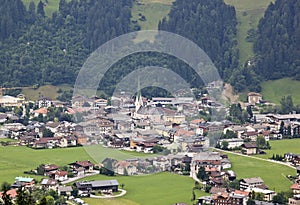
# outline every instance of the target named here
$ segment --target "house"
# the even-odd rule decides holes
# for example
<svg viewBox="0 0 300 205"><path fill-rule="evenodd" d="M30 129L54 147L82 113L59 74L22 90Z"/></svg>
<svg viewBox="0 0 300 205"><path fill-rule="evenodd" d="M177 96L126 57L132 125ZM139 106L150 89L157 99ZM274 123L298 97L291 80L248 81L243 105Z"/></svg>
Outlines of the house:
<svg viewBox="0 0 300 205"><path fill-rule="evenodd" d="M248 155L252 155L257 153L257 145L253 143L244 143L242 146L242 153Z"/></svg>
<svg viewBox="0 0 300 205"><path fill-rule="evenodd" d="M225 173L224 177L227 181L228 180L232 181L236 179L236 175L234 171L230 170L227 170Z"/></svg>
<svg viewBox="0 0 300 205"><path fill-rule="evenodd" d="M24 98L20 98L7 95L5 95L0 97L0 106L3 107L21 107L23 104L25 100Z"/></svg>
<svg viewBox="0 0 300 205"><path fill-rule="evenodd" d="M300 195L298 194L296 195L295 195L292 197L288 199L288 205L300 205Z"/></svg>
<svg viewBox="0 0 300 205"><path fill-rule="evenodd" d="M62 182L60 181L64 181L68 179L68 172L64 171L57 171L50 173L50 175L48 176L52 177L56 180Z"/></svg>
<svg viewBox="0 0 300 205"><path fill-rule="evenodd" d="M16 199L16 198L18 194L17 193L17 189L11 189L7 191L6 194L9 195L12 200ZM4 191L0 192L0 203L1 201L3 196L3 192Z"/></svg>
<svg viewBox="0 0 300 205"><path fill-rule="evenodd" d="M51 99L47 97L40 97L37 102L38 103L38 107L40 108L44 107L46 108L51 107L53 103Z"/></svg>
<svg viewBox="0 0 300 205"><path fill-rule="evenodd" d="M32 188L35 184L35 180L33 178L25 177L16 177L15 180L14 184L10 187L14 188L18 188L22 186L27 187L25 188L30 188L30 187Z"/></svg>
<svg viewBox="0 0 300 205"><path fill-rule="evenodd" d="M60 167L54 164L49 164L51 165L45 165L42 167L44 172L45 177L47 175L48 175L49 172L54 172L58 170L59 168Z"/></svg>
<svg viewBox="0 0 300 205"><path fill-rule="evenodd" d="M73 190L71 186L59 186L57 190L58 194L58 195L62 196L60 195L65 196L70 196Z"/></svg>
<svg viewBox="0 0 300 205"><path fill-rule="evenodd" d="M293 183L295 184L291 185L290 189L291 189L294 194L300 194L300 184L298 183Z"/></svg>
<svg viewBox="0 0 300 205"><path fill-rule="evenodd" d="M239 147L244 144L244 140L242 139L237 138L233 138L231 139L220 139L219 141L219 145L222 146L222 142L226 141L227 143L228 141L228 149L232 149L238 147Z"/></svg>
<svg viewBox="0 0 300 205"><path fill-rule="evenodd" d="M119 184L117 180L97 180L93 181L90 181L76 182L75 185L76 186L78 190L84 191L101 190L106 191L110 190L113 192L117 192Z"/></svg>
<svg viewBox="0 0 300 205"><path fill-rule="evenodd" d="M121 175L136 175L137 173L137 168L133 163L126 161L120 161L116 162L113 166L114 172Z"/></svg>
<svg viewBox="0 0 300 205"><path fill-rule="evenodd" d="M43 115L41 116L46 117L48 112L47 108L43 107L38 109L37 109L33 111L34 117L38 117L39 115Z"/></svg>
<svg viewBox="0 0 300 205"><path fill-rule="evenodd" d="M51 189L56 190L56 189L58 185L58 184L57 180L53 179L48 179L44 178L46 179L42 179L41 183L40 183L42 187L46 188L47 189Z"/></svg>
<svg viewBox="0 0 300 205"><path fill-rule="evenodd" d="M262 100L262 95L260 93L250 92L249 92L247 96L248 96L248 103L252 105L253 105L260 103Z"/></svg>
<svg viewBox="0 0 300 205"><path fill-rule="evenodd" d="M240 189L243 190L250 189L251 191L251 189L256 187L260 185L263 185L264 181L259 177L254 177L256 178L245 178L240 180Z"/></svg>
<svg viewBox="0 0 300 205"><path fill-rule="evenodd" d="M273 198L276 194L276 192L271 190L258 188L256 187L252 187L254 188L249 188L245 190L249 192L250 192L261 193L263 196L263 200L265 201L269 201L269 202L273 200Z"/></svg>
<svg viewBox="0 0 300 205"><path fill-rule="evenodd" d="M71 168L78 170L78 168L84 168L86 172L92 172L93 170L94 164L88 160L86 161L77 161L73 163L69 164Z"/></svg>

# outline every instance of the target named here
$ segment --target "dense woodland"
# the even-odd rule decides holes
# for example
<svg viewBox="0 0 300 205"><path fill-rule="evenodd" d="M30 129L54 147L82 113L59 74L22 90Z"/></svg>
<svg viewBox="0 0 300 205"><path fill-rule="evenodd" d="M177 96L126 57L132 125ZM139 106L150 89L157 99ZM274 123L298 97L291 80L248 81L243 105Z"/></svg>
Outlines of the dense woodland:
<svg viewBox="0 0 300 205"><path fill-rule="evenodd" d="M1 23L0 36L0 82L2 86L8 86L41 84L50 83L55 85L63 83L74 84L75 79L79 70L89 54L96 48L103 43L112 38L127 32L131 31L133 25L130 21L131 15L132 0L104 0L100 1L94 0L73 0L69 2L65 0L61 0L59 4L59 11L54 13L51 18L45 16L44 9L48 4L41 2L37 5L31 2L27 11L21 0L1 0L5 2L0 4L0 19Z"/></svg>
<svg viewBox="0 0 300 205"><path fill-rule="evenodd" d="M278 0L273 3L271 3L267 9L264 16L259 22L256 40L254 44L254 50L256 54L256 65L254 65L256 73L267 80L272 79L276 79L284 77L295 77L296 79L300 79L300 0Z"/></svg>
<svg viewBox="0 0 300 205"><path fill-rule="evenodd" d="M1 0L0 9L0 86L23 86L49 83L55 85L64 83L73 85L78 72L90 53L103 43L119 35L140 29L138 22L131 20L131 11L134 0L60 0L58 11L53 13L51 17L46 16L44 10L47 5L46 1L40 1L38 6L31 2L27 9L21 0ZM234 7L226 5L223 0L194 0L186 1L176 0L173 4L170 12L167 17L161 20L158 25L158 29L174 32L190 39L199 45L210 57L218 69L222 78L233 85L238 92L247 89L253 91L260 91L260 80L265 79L273 79L288 76L295 76L299 78L299 67L300 23L299 0L278 0L270 5L266 12L264 17L260 22L257 31L252 31L252 39L255 43L254 47L256 56L251 65L239 66L239 54L236 37L237 31L237 21ZM159 66L171 68L195 87L201 87L201 80L187 64L173 57L156 53L141 53L129 56L114 65L109 71L99 87L109 94L113 92L115 84L134 69L146 66ZM162 96L167 94L159 89L149 88L143 92L148 96L153 90L155 95Z"/></svg>

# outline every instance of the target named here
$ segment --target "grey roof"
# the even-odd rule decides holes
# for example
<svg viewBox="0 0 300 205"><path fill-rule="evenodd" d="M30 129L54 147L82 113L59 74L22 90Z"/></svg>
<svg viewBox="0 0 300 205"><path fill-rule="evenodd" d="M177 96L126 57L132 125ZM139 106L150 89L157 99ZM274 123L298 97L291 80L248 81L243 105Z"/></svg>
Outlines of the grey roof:
<svg viewBox="0 0 300 205"><path fill-rule="evenodd" d="M220 153L216 152L201 152L196 154L195 154L193 158L194 162L196 160L221 160L221 158Z"/></svg>
<svg viewBox="0 0 300 205"><path fill-rule="evenodd" d="M93 187L99 187L114 186L118 186L119 184L117 180L97 180L95 181L90 181L80 182L78 183L82 186L83 185L91 185Z"/></svg>
<svg viewBox="0 0 300 205"><path fill-rule="evenodd" d="M91 181L92 186L95 187L111 186L118 186L119 184L117 180L99 180L95 181Z"/></svg>
<svg viewBox="0 0 300 205"><path fill-rule="evenodd" d="M255 177L253 178L246 178L242 179L243 181L249 184L259 183L263 183L264 181L259 177Z"/></svg>
<svg viewBox="0 0 300 205"><path fill-rule="evenodd" d="M62 186L58 187L58 190L61 192L69 192L73 191L72 187L70 186Z"/></svg>

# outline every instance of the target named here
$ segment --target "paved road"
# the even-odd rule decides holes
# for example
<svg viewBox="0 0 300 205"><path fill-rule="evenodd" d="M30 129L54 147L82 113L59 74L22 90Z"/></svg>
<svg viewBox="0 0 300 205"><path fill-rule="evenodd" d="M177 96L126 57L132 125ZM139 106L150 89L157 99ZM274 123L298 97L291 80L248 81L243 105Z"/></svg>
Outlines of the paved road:
<svg viewBox="0 0 300 205"><path fill-rule="evenodd" d="M256 159L258 160L265 161L278 164L284 165L294 169L296 169L296 167L292 166L290 163L286 162L277 161L269 159L265 159L253 156L241 154L242 153L238 153L230 151L223 150L215 148L215 150L217 150L221 152L233 154L245 157Z"/></svg>
<svg viewBox="0 0 300 205"><path fill-rule="evenodd" d="M82 178L84 178L90 176L96 175L99 174L99 171L94 171L94 172L86 174L83 176L70 178L67 180L60 183L62 184L66 184L71 182L76 181Z"/></svg>
<svg viewBox="0 0 300 205"><path fill-rule="evenodd" d="M102 196L90 195L91 198L100 198L100 199L115 198L120 197L126 194L126 190L120 189L118 190L121 190L121 193L117 195L110 195Z"/></svg>

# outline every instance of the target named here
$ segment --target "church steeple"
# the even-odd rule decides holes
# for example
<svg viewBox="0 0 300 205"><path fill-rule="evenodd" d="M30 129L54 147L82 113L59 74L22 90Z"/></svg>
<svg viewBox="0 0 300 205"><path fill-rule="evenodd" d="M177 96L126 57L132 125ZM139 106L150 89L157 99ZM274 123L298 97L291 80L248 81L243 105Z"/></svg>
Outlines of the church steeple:
<svg viewBox="0 0 300 205"><path fill-rule="evenodd" d="M143 106L142 96L141 93L140 84L140 80L138 77L138 85L136 97L135 102L135 111L137 112L140 108L141 107Z"/></svg>

